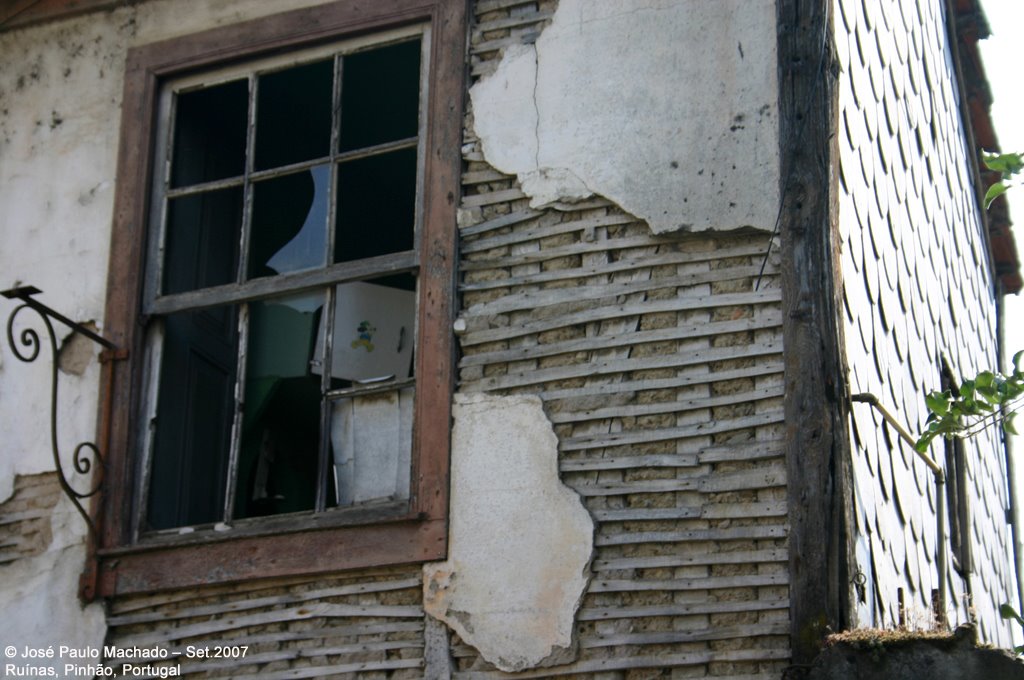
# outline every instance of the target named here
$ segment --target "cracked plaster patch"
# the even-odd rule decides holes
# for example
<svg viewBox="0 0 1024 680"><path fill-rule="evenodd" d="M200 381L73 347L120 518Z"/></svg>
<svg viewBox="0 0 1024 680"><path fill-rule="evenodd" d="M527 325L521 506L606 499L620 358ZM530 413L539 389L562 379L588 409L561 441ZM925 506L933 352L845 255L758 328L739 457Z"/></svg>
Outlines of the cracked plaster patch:
<svg viewBox="0 0 1024 680"><path fill-rule="evenodd" d="M486 160L503 172L516 174L533 207L600 194L648 223L654 233L752 227L771 230L777 209L778 155L775 3L771 0L623 0L613 3L586 0L561 0L550 25L544 29L536 44L507 47L496 72L471 87L475 126Z"/></svg>
<svg viewBox="0 0 1024 680"><path fill-rule="evenodd" d="M577 494L560 482L557 464L557 439L537 396L456 395L452 439L451 505L448 561L424 566L424 607L427 613L443 621L487 660L504 671L514 671L571 660L575 656L573 634L575 615L586 587L593 548L593 522Z"/></svg>

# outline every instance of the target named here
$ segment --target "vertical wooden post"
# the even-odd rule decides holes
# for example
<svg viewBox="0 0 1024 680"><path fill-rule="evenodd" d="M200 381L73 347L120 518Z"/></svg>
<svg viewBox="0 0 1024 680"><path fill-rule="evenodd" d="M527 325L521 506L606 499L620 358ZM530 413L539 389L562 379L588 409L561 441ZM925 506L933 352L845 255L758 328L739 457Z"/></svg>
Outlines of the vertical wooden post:
<svg viewBox="0 0 1024 680"><path fill-rule="evenodd" d="M839 630L851 624L852 486L848 424L849 403L841 320L842 281L839 263L837 184L837 79L830 0L779 0L777 7L780 93L780 143L782 178L782 202L779 230L781 236L786 387L785 399L790 537L790 611L794 663L808 663L818 652L818 643L828 629Z"/></svg>

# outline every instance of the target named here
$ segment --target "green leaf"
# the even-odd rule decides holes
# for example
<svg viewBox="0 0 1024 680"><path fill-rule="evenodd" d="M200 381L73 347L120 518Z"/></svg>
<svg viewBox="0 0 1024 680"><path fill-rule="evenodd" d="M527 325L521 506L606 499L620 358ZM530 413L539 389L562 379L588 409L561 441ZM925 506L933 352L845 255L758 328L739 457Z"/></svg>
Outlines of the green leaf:
<svg viewBox="0 0 1024 680"><path fill-rule="evenodd" d="M1019 434L1014 424L1014 421L1017 415L1018 415L1016 411L1006 416L1003 422L1003 426L1006 432L1012 435L1017 435Z"/></svg>
<svg viewBox="0 0 1024 680"><path fill-rule="evenodd" d="M925 453L928 449L930 445L931 440L934 438L934 434L928 433L918 439L915 443L913 448L919 453Z"/></svg>
<svg viewBox="0 0 1024 680"><path fill-rule="evenodd" d="M960 398L966 400L972 398L975 392L975 381L970 379L962 381L960 388Z"/></svg>
<svg viewBox="0 0 1024 680"><path fill-rule="evenodd" d="M1024 167L1024 155L1012 152L1003 154L995 153L990 154L988 153L983 153L983 162L987 168L1001 173L1005 176L1019 173Z"/></svg>
<svg viewBox="0 0 1024 680"><path fill-rule="evenodd" d="M999 612L1001 617L1006 620L1014 620L1024 626L1024 621L1012 606L1007 603L1002 603L999 608Z"/></svg>
<svg viewBox="0 0 1024 680"><path fill-rule="evenodd" d="M926 404L929 410L933 413L940 416L948 412L950 401L950 397L949 393L935 391L926 396Z"/></svg>
<svg viewBox="0 0 1024 680"><path fill-rule="evenodd" d="M984 199L984 205L986 210L989 209L994 200L1007 191L1007 185L1000 181L992 184L986 192Z"/></svg>
<svg viewBox="0 0 1024 680"><path fill-rule="evenodd" d="M1024 356L1024 350L1020 350L1013 355L1012 359L1012 363L1014 368L1015 374L1022 372L1021 361Z"/></svg>

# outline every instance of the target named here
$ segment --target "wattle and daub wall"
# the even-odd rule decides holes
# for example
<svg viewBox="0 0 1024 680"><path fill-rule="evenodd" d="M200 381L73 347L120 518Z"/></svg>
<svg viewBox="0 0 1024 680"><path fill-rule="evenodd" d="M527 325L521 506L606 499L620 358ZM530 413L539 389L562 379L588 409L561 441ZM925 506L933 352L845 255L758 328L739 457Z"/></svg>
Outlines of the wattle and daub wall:
<svg viewBox="0 0 1024 680"><path fill-rule="evenodd" d="M182 661L181 671L195 677L269 678L576 677L612 678L712 676L746 680L778 677L790 659L786 468L784 460L782 310L777 246L770 237L778 207L774 3L638 0L588 22L577 0L477 0L471 7L470 86L505 77L533 52L532 157L520 157L477 116L473 103L493 113L501 108L486 91L471 103L465 119L460 237L459 393L540 400L544 411L536 426L554 428L559 479L579 496L593 522L593 552L575 616L574 643L537 666L512 675L496 669L477 649L424 614L423 575L419 565L343 573L331 577L280 579L119 598L108 603L106 642L120 646L249 645L244 659ZM656 71L685 92L662 112L687 111L664 136L672 153L647 168L645 153L624 154L632 165L612 173L598 151L566 149L567 167L550 167L559 157L560 121L545 106L567 76L541 66L574 50L597 61L601 39L639 18L653 22L633 39L674 31L666 17L730 32L722 57L701 73L678 39ZM859 226L878 243L877 221L850 223L851 206L868 202L850 187L861 146L844 149L842 220L846 277L867 269L851 243ZM161 3L143 4L73 20L84 25L115 21L123 35L98 33L98 39L140 41L135 12L158 11ZM608 75L624 82L650 78L652 92L667 89L629 49L620 55L624 67ZM657 200L631 201L651 193L668 195L679 206L698 206L693 216L659 214ZM869 450L863 446L871 416L856 412L860 481ZM572 42L570 29L599 24L613 29L597 40ZM858 376L868 369L848 338L855 385L883 392ZM597 124L609 142L608 159L635 141ZM10 553L14 561L32 560L39 533ZM111 44L101 53L113 80L122 46ZM715 157L752 149L753 167ZM850 308L847 335L859 333L866 317ZM928 522L901 517L921 541ZM756 66L769 72L753 90L748 81ZM897 330L873 329L878 347ZM114 102L87 115L111 119ZM540 43L550 28L567 44ZM663 233L683 223L700 233ZM954 199L964 212L973 209L965 194ZM889 602L888 586L877 585L879 602ZM31 153L57 152L42 141ZM252 8L238 0L236 20ZM945 132L951 149L960 131ZM879 584L893 582L876 566ZM236 16L222 7L217 22ZM700 106L722 109L711 118ZM650 192L652 175L662 191ZM867 518L862 494L859 519Z"/></svg>
<svg viewBox="0 0 1024 680"><path fill-rule="evenodd" d="M589 580L576 613L576 651L516 677L624 677L641 668L645 678L690 673L748 678L777 677L789 657L785 471L782 443L782 325L777 255L768 255L770 224L731 235L654 235L647 224L597 196L534 209L519 181L489 165L470 110L466 117L460 251L459 392L539 396L558 441L558 465L562 481L580 495L596 526ZM408 568L363 575L342 574L335 581L256 583L112 602L110 640L125 645L143 642L178 646L200 641L251 643L248 659L217 671L202 663L187 670L238 677L321 677L334 673L359 673L360 677L417 677L438 672L438 649L423 618L420 569ZM492 0L475 3L470 49L472 83L496 73L505 48L533 44L556 12L556 3ZM453 635L450 645L455 678L503 677L470 645Z"/></svg>

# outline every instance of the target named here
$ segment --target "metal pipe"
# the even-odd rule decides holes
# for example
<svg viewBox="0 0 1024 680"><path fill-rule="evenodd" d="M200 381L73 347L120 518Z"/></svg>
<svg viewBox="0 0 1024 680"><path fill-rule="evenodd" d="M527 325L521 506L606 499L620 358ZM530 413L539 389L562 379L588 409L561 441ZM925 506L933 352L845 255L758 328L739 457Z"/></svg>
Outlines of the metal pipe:
<svg viewBox="0 0 1024 680"><path fill-rule="evenodd" d="M871 393L851 394L851 401L869 404L879 412L887 423L891 426L933 473L935 485L936 521L936 557L939 586L936 616L938 623L945 624L946 618L946 585L947 573L946 514L944 491L945 475L943 468L927 454L916 450L915 446L916 442L909 432L881 403L877 396Z"/></svg>

